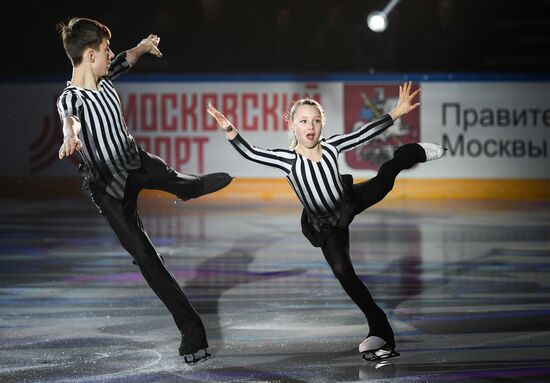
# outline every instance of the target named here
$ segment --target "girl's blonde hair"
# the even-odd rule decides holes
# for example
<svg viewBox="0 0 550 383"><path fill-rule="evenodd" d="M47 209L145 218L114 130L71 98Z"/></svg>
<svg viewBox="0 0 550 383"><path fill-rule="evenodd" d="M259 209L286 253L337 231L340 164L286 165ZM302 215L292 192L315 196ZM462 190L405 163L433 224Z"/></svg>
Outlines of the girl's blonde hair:
<svg viewBox="0 0 550 383"><path fill-rule="evenodd" d="M322 126L324 126L326 119L324 110L320 103L315 100L307 98L303 98L295 102L291 108L287 113L285 118L287 122L293 122L298 107L304 105L309 105L314 106L318 109L321 116L322 122ZM289 133L291 137L291 142L290 149L294 148L299 144L294 133L290 128Z"/></svg>

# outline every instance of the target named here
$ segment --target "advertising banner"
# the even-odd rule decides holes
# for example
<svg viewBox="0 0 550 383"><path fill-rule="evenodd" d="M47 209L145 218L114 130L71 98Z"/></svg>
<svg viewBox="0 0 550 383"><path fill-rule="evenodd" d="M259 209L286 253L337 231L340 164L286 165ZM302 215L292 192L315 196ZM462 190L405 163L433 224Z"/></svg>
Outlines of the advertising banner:
<svg viewBox="0 0 550 383"><path fill-rule="evenodd" d="M280 176L277 171L245 160L231 146L206 112L206 106L211 103L222 111L251 143L262 148L288 148L290 140L285 114L296 100L306 97L317 99L324 108L327 118L323 137L350 132L390 111L397 103L399 82L378 81L350 82L331 81L307 82L266 81L262 82L200 81L139 82L125 81L116 84L129 131L139 145L165 159L170 166L185 173L200 174L225 170L236 176L248 178L271 178ZM341 173L352 173L356 178L373 176L381 163L390 158L395 148L409 142L438 142L448 148L446 159L402 173L399 178L497 178L550 179L548 143L550 139L550 83L476 82L423 82L413 84L413 88L422 87L418 97L421 107L399 120L390 128L367 144L340 156ZM2 140L0 176L60 176L76 174L77 158L58 160L57 153L62 140L62 129L55 107L56 99L65 85L61 83L0 83Z"/></svg>

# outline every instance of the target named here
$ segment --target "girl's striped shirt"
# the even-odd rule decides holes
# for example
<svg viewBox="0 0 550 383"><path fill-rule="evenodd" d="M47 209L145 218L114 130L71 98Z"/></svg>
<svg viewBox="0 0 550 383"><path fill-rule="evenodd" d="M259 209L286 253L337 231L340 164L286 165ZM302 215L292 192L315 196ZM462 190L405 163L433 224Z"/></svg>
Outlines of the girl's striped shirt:
<svg viewBox="0 0 550 383"><path fill-rule="evenodd" d="M264 149L253 146L240 134L230 141L234 148L244 157L249 160L278 169L285 173L287 179L306 211L310 222L319 229L322 224L326 223L334 225L338 219L338 214L344 192L344 188L338 165L338 157L341 152L351 150L366 143L385 130L393 124L392 118L387 114L381 118L366 124L355 131L345 134L335 135L327 139L322 138L320 142L322 149L322 156L319 162L310 160L291 149Z"/></svg>

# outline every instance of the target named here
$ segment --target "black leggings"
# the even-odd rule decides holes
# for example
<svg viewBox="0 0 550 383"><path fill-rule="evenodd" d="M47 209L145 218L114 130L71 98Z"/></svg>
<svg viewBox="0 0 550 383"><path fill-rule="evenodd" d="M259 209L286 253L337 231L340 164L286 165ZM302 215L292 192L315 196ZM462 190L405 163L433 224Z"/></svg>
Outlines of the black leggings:
<svg viewBox="0 0 550 383"><path fill-rule="evenodd" d="M375 302L368 289L356 274L351 261L349 251L349 230L333 228L321 247L322 251L334 274L348 295L367 317L369 328L369 335L376 335L384 339L395 347L393 332L384 312ZM367 181L353 185L355 192L359 194L359 202L354 212L355 216L380 201L392 190L395 179L401 170L408 169L417 163L426 161L423 149L418 144L407 144L396 151L393 159L384 163L375 177Z"/></svg>
<svg viewBox="0 0 550 383"><path fill-rule="evenodd" d="M199 332L203 334L201 342L197 347L203 348L208 346L202 321L184 293L176 280L166 267L163 260L157 252L145 230L137 209L137 199L139 192L143 189L153 189L166 191L176 195L182 199L186 199L196 194L198 177L179 173L168 167L164 161L160 158L140 150L142 166L139 170L131 171L127 181L124 200L118 200L99 188L92 183L91 188L93 200L113 230L122 245L134 259L146 281L172 314L175 322L182 334L186 334Z"/></svg>

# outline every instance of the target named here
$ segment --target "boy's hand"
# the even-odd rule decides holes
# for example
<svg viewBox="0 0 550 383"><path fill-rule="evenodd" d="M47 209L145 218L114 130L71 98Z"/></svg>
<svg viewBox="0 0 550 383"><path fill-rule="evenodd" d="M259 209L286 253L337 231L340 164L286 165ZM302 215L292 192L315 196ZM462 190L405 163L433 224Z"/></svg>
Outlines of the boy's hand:
<svg viewBox="0 0 550 383"><path fill-rule="evenodd" d="M138 45L139 46L137 47L142 46L146 49L146 53L149 53L154 55L159 58L162 57L162 54L158 48L158 46L160 42L160 37L156 35L152 34L150 34L147 38L143 39Z"/></svg>
<svg viewBox="0 0 550 383"><path fill-rule="evenodd" d="M76 135L72 135L70 136L65 136L64 139L63 143L60 148L59 153L59 159L72 155L74 152L80 150L82 147L82 143Z"/></svg>

